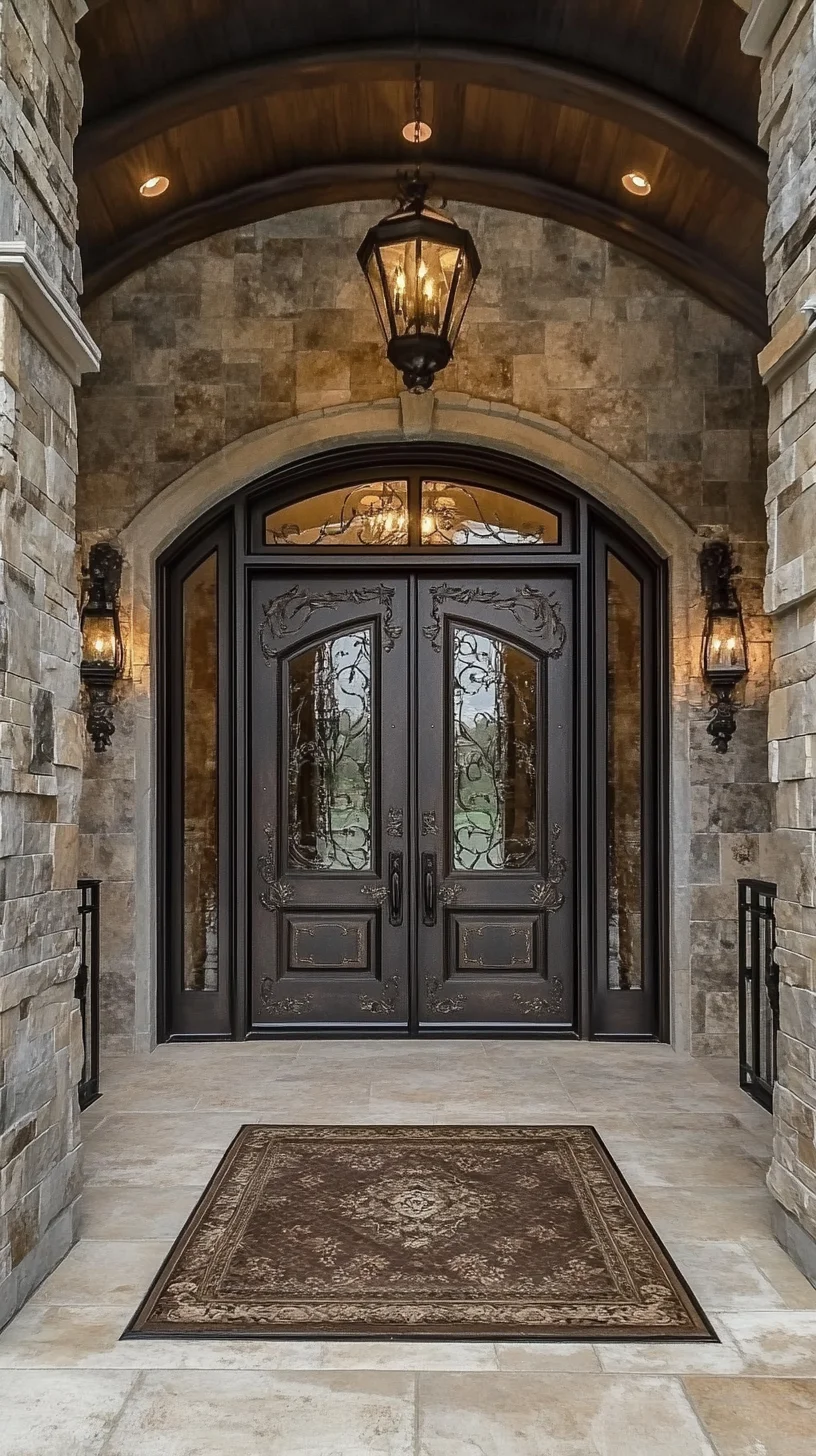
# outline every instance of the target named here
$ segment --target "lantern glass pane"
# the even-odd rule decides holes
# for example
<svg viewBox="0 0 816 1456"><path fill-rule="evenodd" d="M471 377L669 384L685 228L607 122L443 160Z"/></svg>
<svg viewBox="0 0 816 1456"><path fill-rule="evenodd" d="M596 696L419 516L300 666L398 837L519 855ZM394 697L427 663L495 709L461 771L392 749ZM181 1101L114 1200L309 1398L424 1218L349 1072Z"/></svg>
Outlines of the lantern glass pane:
<svg viewBox="0 0 816 1456"><path fill-rule="evenodd" d="M443 330L451 288L455 278L460 248L416 238L384 245L381 250L382 262L393 310L397 336L419 332L438 336Z"/></svg>
<svg viewBox="0 0 816 1456"><path fill-rule="evenodd" d="M114 616L108 613L85 613L82 625L82 663L115 668L117 660L117 649Z"/></svg>
<svg viewBox="0 0 816 1456"><path fill-rule="evenodd" d="M710 620L706 650L706 659L705 666L707 673L716 676L717 672L738 673L746 671L747 667L744 638L741 624L738 614L733 612L719 612L713 614Z"/></svg>
<svg viewBox="0 0 816 1456"><path fill-rule="evenodd" d="M378 250L374 248L367 262L365 272L376 310L378 319L386 341L390 339L390 323L383 294L382 281L379 270L378 255Z"/></svg>
<svg viewBox="0 0 816 1456"><path fill-rule="evenodd" d="M455 344L471 294L474 284L474 279L470 261L465 251L461 249L461 269L456 285L455 297L454 297L448 336L451 347ZM457 250L458 257L460 250Z"/></svg>

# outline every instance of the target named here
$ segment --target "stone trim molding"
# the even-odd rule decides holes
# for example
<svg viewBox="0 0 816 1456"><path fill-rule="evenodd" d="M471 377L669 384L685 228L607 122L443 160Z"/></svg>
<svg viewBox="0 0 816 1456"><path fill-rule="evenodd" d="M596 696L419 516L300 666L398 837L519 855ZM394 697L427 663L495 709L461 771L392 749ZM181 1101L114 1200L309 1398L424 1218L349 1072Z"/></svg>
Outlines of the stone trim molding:
<svg viewBox="0 0 816 1456"><path fill-rule="evenodd" d="M79 317L52 281L26 241L0 241L0 293L9 298L19 314L24 325L69 377L74 385L80 384L82 373L98 371L101 358L100 351Z"/></svg>
<svg viewBox="0 0 816 1456"><path fill-rule="evenodd" d="M756 358L763 383L768 389L780 387L795 370L816 352L816 298L810 298L787 320Z"/></svg>
<svg viewBox="0 0 816 1456"><path fill-rule="evenodd" d="M760 57L765 54L790 5L790 0L753 0L740 34L741 49L745 54Z"/></svg>
<svg viewBox="0 0 816 1456"><path fill-rule="evenodd" d="M155 659L154 574L156 559L194 520L273 468L344 445L412 437L462 441L532 460L561 474L628 522L670 562L671 639L674 645L687 643L696 592L697 539L691 527L636 474L566 428L526 410L441 391L417 410L398 398L330 407L295 416L238 439L191 468L146 505L118 538L128 564L123 606L130 617L131 671L135 689L136 858L135 877L136 1051L147 1051L154 1045L157 950L155 900L156 800L156 739L151 665ZM691 787L688 754L688 706L680 680L674 682L671 705L670 925L671 1034L674 1047L686 1053L691 1045L690 922Z"/></svg>

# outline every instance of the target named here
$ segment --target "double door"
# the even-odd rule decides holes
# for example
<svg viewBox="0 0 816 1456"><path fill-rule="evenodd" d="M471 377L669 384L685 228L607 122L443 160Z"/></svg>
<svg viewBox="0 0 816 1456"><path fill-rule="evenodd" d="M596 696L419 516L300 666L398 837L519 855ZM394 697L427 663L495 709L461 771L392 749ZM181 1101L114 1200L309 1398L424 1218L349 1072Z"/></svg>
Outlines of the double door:
<svg viewBox="0 0 816 1456"><path fill-rule="evenodd" d="M572 576L556 571L438 578L424 573L257 575L251 583L249 948L251 1026L262 1030L438 1032L544 1028L565 1032L576 1025L574 604Z"/></svg>

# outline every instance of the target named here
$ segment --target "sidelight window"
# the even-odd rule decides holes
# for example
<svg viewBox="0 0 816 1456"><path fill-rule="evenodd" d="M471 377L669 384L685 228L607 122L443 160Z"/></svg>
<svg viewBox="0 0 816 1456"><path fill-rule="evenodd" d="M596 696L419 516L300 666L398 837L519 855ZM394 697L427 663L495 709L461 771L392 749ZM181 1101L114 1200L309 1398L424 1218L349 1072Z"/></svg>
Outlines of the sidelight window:
<svg viewBox="0 0 816 1456"><path fill-rule="evenodd" d="M642 658L643 654L642 596L640 579L611 551L607 553L607 834L608 856L608 984L610 991L641 990L643 985L642 914L643 889L642 818L643 708Z"/></svg>
<svg viewBox="0 0 816 1456"><path fill-rule="evenodd" d="M183 984L185 991L218 991L218 799L217 774L218 724L217 717L218 691L218 605L217 552L212 552L185 578L182 589L183 674L183 885Z"/></svg>

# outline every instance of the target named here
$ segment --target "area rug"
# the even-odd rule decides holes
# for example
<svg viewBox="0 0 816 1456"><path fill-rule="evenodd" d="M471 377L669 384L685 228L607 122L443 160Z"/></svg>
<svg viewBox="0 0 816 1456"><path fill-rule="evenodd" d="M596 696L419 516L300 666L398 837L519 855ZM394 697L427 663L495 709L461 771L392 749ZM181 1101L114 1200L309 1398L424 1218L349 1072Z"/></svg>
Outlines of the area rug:
<svg viewBox="0 0 816 1456"><path fill-rule="evenodd" d="M476 1339L717 1339L593 1128L581 1126L282 1127L247 1124L237 1135L125 1334L129 1337L364 1337Z"/></svg>

